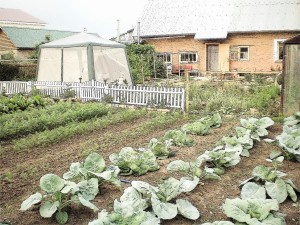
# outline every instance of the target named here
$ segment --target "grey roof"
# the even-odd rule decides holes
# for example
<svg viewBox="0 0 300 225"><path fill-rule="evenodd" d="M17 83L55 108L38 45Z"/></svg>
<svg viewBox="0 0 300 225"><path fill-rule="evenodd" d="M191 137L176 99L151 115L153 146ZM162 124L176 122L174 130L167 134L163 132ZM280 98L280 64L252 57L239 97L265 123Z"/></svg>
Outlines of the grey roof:
<svg viewBox="0 0 300 225"><path fill-rule="evenodd" d="M57 40L41 45L42 48L47 48L66 47L77 47L91 45L98 46L117 47L125 48L125 45L112 41L101 38L99 35L95 34L91 34L83 32L81 33L75 34L71 36Z"/></svg>
<svg viewBox="0 0 300 225"><path fill-rule="evenodd" d="M3 30L3 31L17 48L33 48L37 45L41 43L46 41L46 36L50 36L50 40L54 40L63 38L74 34L79 32L63 31L56 30L40 29L27 28L11 27L1 27L0 29Z"/></svg>
<svg viewBox="0 0 300 225"><path fill-rule="evenodd" d="M23 10L16 9L0 8L0 21L8 22L12 22L29 23L33 23L46 25L44 24L47 24L43 21L27 13L22 11Z"/></svg>
<svg viewBox="0 0 300 225"><path fill-rule="evenodd" d="M183 0L148 0L140 20L140 33L141 37L173 36L182 35L195 35L195 39L219 39L226 38L228 33L247 32L293 31L300 31L300 0Z"/></svg>

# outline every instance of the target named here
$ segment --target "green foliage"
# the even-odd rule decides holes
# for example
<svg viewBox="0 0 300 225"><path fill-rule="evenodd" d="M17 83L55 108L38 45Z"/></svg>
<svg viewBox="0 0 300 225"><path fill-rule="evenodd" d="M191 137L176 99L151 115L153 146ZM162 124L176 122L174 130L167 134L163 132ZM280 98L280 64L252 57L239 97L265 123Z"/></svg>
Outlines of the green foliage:
<svg viewBox="0 0 300 225"><path fill-rule="evenodd" d="M297 200L297 196L296 192L300 191L299 187L298 189L291 180L284 180L280 178L287 175L282 172L275 169L259 165L254 168L252 173L253 177L247 180L242 183L243 187L241 193L242 199L255 198L266 199L266 194L273 199L277 200L279 204L280 203L284 202L289 195L294 202L298 201ZM250 181L253 180L257 183L251 182Z"/></svg>
<svg viewBox="0 0 300 225"><path fill-rule="evenodd" d="M38 95L34 96L27 96L20 94L15 94L17 95L10 96L6 96L0 95L0 116L1 114L5 114L12 113L18 111L23 111L31 108L40 107L44 107L50 103L50 102L48 98L44 98Z"/></svg>
<svg viewBox="0 0 300 225"><path fill-rule="evenodd" d="M184 132L180 130L170 130L166 132L162 140L164 141L169 140L171 140L174 145L177 146L182 146L180 147L186 146L190 147L191 146L194 144L194 140L190 137Z"/></svg>
<svg viewBox="0 0 300 225"><path fill-rule="evenodd" d="M102 156L97 153L94 152L89 154L83 163L78 162L70 164L70 170L67 172L63 174L63 178L67 180L76 181L80 181L87 180L93 178L97 178L98 180L99 185L103 184L104 183L110 183L118 187L121 187L121 184L118 175L120 171L121 170L117 167L112 166L108 167L105 166L105 162Z"/></svg>
<svg viewBox="0 0 300 225"><path fill-rule="evenodd" d="M98 118L108 114L110 110L109 106L96 103L69 103L61 102L47 107L39 110L33 110L14 114L5 116L2 118L0 118L0 124L2 129L0 131L0 139L9 139L42 131L46 130L50 130L60 126L63 126L69 123L73 122L77 122L84 121L89 119ZM33 96L26 102L30 102L31 105L44 105L45 100L39 96Z"/></svg>
<svg viewBox="0 0 300 225"><path fill-rule="evenodd" d="M126 147L121 149L119 153L114 153L109 156L110 161L116 166L120 168L122 176L123 175L128 175L132 174L140 176L148 172L149 171L155 171L159 169L159 165L156 161L156 157L152 151L147 149L138 149L136 150L130 147Z"/></svg>
<svg viewBox="0 0 300 225"><path fill-rule="evenodd" d="M171 145L172 147L172 142L170 141L161 142L157 139L156 138L152 138L150 141L148 146L158 159L164 159L169 157L174 156L175 153L170 150Z"/></svg>
<svg viewBox="0 0 300 225"><path fill-rule="evenodd" d="M93 131L97 129L104 128L110 125L120 123L120 122L131 121L142 116L146 114L146 111L142 110L133 110L127 109L125 110L123 109L117 113L113 114L109 114L100 118L95 118L81 122L72 122L60 127L50 130L46 130L42 132L30 135L28 137L13 141L14 148L18 150L40 146L48 146L79 134L84 134Z"/></svg>
<svg viewBox="0 0 300 225"><path fill-rule="evenodd" d="M279 210L279 206L277 201L272 199L273 200L267 199L241 199L237 198L235 199L226 199L223 205L223 209L225 214L229 217L233 218L234 220L243 224L247 224L251 225L260 224L285 225L284 217L279 214L274 213Z"/></svg>
<svg viewBox="0 0 300 225"><path fill-rule="evenodd" d="M156 75L157 78L160 78L165 77L166 73L165 63L160 60L154 60L155 54L155 52L153 46L147 44L143 45L133 44L127 44L126 47L127 52L132 75L133 81L136 84L142 83L146 80L148 80Z"/></svg>
<svg viewBox="0 0 300 225"><path fill-rule="evenodd" d="M224 85L206 84L200 85L196 83L190 85L189 100L191 103L190 109L194 111L215 112L226 113L240 113L249 111L251 107L252 108L258 109L261 114L278 115L279 111L279 98L280 92L279 88L273 85L258 87L254 85L249 88L246 88L240 85L236 85L232 84Z"/></svg>
<svg viewBox="0 0 300 225"><path fill-rule="evenodd" d="M222 122L219 113L216 113L215 115L209 116L204 117L194 122L186 124L181 127L181 130L189 134L204 135L208 134L210 132L210 128L213 127L220 127Z"/></svg>
<svg viewBox="0 0 300 225"><path fill-rule="evenodd" d="M41 202L39 211L41 216L44 218L51 218L54 214L56 219L59 224L65 224L68 219L68 214L65 210L65 208L73 203L80 204L89 208L95 211L99 209L89 201L94 199L98 192L98 180L94 178L77 183L66 181L58 176L54 174L47 174L40 178L40 187L43 194L38 192L32 195L28 198L22 202L20 210L25 211L29 209L34 205Z"/></svg>

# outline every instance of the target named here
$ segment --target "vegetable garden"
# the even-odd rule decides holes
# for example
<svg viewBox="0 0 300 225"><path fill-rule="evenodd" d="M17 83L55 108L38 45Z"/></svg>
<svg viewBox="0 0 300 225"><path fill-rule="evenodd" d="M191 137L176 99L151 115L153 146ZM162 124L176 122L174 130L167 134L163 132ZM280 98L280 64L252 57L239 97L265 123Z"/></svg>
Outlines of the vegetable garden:
<svg viewBox="0 0 300 225"><path fill-rule="evenodd" d="M255 117L240 114L230 115L220 112L185 116L176 111L166 113L136 109L115 108L97 103L61 102L63 103L49 103L39 108L33 108L0 116L1 129L0 134L1 173L0 224L87 224L91 225L122 224L182 224L229 225L234 224L291 225L299 223L300 207L299 201L300 175L300 113L284 119L284 124L279 123L266 116Z"/></svg>

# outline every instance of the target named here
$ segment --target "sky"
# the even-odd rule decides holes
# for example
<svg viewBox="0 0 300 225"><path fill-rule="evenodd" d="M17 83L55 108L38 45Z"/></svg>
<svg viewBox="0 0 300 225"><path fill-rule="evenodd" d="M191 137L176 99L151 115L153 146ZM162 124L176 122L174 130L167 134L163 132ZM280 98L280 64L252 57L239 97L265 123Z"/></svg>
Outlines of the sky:
<svg viewBox="0 0 300 225"><path fill-rule="evenodd" d="M74 31L80 32L85 28L87 28L87 32L93 33L97 33L104 38L108 39L117 35L117 20L120 20L120 33L123 33L136 26L138 20L142 12L147 0L70 0L0 0L0 8L10 8L19 9L36 17L42 20L48 24L46 28L51 29Z"/></svg>

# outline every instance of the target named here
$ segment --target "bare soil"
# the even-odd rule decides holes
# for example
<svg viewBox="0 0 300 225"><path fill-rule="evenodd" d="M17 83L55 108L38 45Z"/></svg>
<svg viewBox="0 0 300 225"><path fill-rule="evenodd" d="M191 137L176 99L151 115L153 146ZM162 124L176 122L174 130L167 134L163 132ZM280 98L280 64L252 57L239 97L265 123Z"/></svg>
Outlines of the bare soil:
<svg viewBox="0 0 300 225"><path fill-rule="evenodd" d="M122 123L100 130L95 130L92 134L78 136L56 145L45 148L37 148L20 151L14 151L9 143L2 147L0 154L0 222L7 221L14 225L56 225L55 219L44 219L40 217L38 208L24 212L19 211L20 205L28 196L39 190L39 178L47 173L53 173L62 176L72 162L82 161L88 153L90 147L96 147L109 166L110 162L108 158L112 152L118 152L121 148L126 146L139 147L145 146L152 137L160 138L167 130L176 128L185 123L186 119L179 120L176 124L160 129L155 130L149 134L141 134L137 137L129 140L125 139L114 143L107 143L108 133L117 136L122 132L132 132L146 121L147 116L134 122ZM280 149L274 144L261 141L251 150L250 158L243 158L237 166L227 169L221 180L210 180L205 182L190 193L185 194L180 197L191 201L199 210L202 216L196 221L191 221L180 216L170 221L163 221L162 225L178 225L201 224L205 222L212 222L218 220L229 220L222 212L222 205L226 198L235 198L240 196L239 184L244 180L250 177L254 167L260 164L270 166L265 160L273 150ZM193 147L175 148L176 156L168 159L158 161L161 167L159 171L154 172L138 177L130 176L121 178L128 180L144 180L156 186L161 180L171 176L165 169L167 164L173 160L180 159L187 161L195 159L200 154L206 150L211 150L215 143L223 137L234 133L234 129L238 124L238 118L228 119L220 128L214 129L208 136L193 136L196 143ZM101 189L101 194L97 196L93 203L102 209L112 210L114 199L119 198L123 193L116 188L105 184ZM85 208L74 206L69 211L69 219L67 224L86 225L92 220L96 218L97 214ZM280 205L280 211L286 214L287 225L298 225L300 217L300 202L294 203L289 199ZM285 160L280 170L287 173L289 178L293 180L296 186L300 187L300 163ZM281 124L275 124L269 131L268 137L274 139L282 130ZM129 185L124 184L123 190Z"/></svg>

